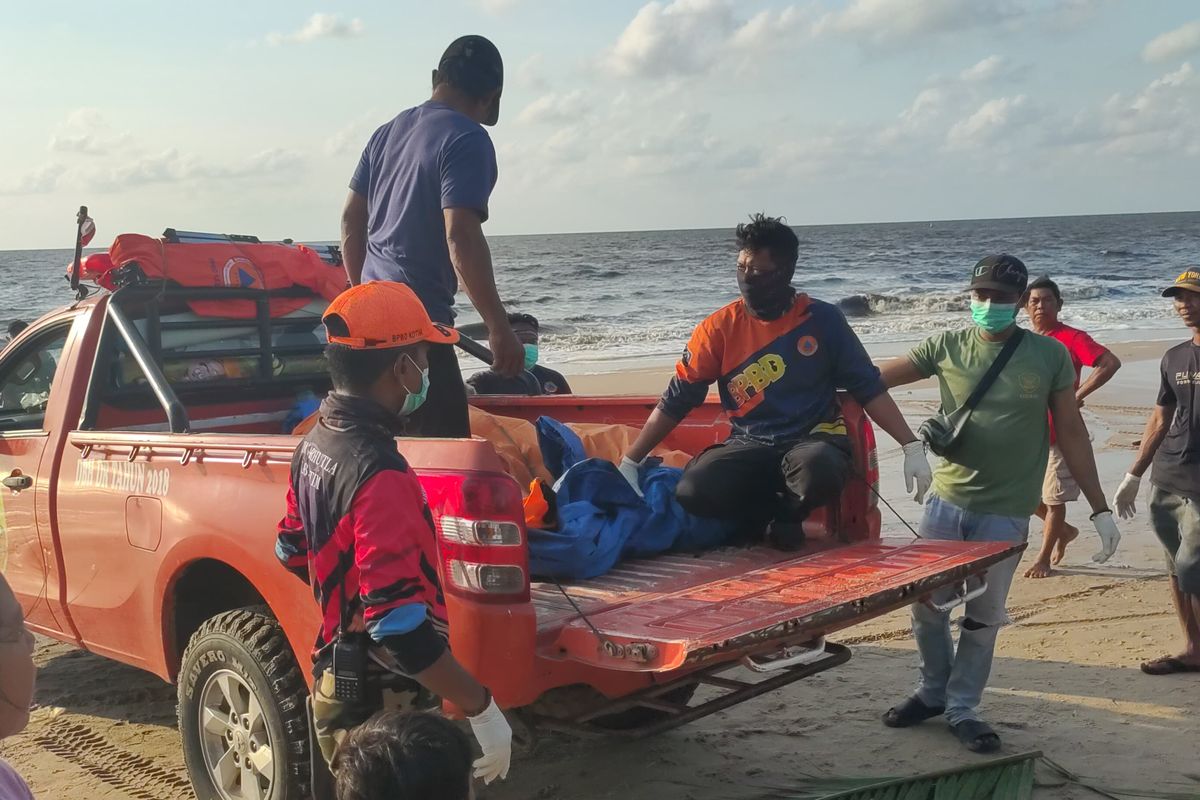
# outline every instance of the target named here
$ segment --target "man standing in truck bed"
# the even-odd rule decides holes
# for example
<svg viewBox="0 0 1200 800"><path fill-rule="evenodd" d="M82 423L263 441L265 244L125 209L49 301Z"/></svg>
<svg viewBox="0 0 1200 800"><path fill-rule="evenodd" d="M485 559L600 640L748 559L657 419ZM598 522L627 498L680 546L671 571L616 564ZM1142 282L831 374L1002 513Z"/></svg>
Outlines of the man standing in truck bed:
<svg viewBox="0 0 1200 800"><path fill-rule="evenodd" d="M373 282L351 288L334 300L324 315L333 390L321 404L320 420L294 451L286 515L280 523L275 553L284 566L311 585L321 607L322 623L314 650L313 724L323 756L330 762L342 737L382 708L413 707L431 692L459 706L467 714L484 755L476 763L476 774L487 782L507 774L511 753L511 730L488 691L460 666L446 646L446 615L437 567L438 559L433 521L420 484L395 445L401 419L423 405L428 387L427 349L430 344L454 344L459 334L430 320L412 289L399 283Z"/></svg>
<svg viewBox="0 0 1200 800"><path fill-rule="evenodd" d="M342 219L342 253L351 284L372 280L397 281L411 286L434 322L453 325L457 275L488 329L495 370L506 377L520 373L525 353L510 325L496 288L491 255L481 226L489 217L488 201L498 176L494 146L483 125L496 125L503 82L503 64L497 48L483 36L464 36L452 42L433 71L433 95L425 104L404 111L373 134L352 177ZM462 438L470 435L467 396L453 346L439 342L429 347L430 402L410 418L407 432L412 435Z"/></svg>

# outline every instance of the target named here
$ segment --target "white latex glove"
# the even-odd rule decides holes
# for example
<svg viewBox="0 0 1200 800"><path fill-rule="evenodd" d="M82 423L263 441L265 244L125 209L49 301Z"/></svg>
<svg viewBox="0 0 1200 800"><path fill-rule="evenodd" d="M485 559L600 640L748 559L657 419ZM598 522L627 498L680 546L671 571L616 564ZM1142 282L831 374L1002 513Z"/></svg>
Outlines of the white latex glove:
<svg viewBox="0 0 1200 800"><path fill-rule="evenodd" d="M1102 542L1102 550L1092 555L1092 560L1097 563L1104 563L1114 554L1121 538L1120 533L1111 511L1104 511L1092 516L1092 522Z"/></svg>
<svg viewBox="0 0 1200 800"><path fill-rule="evenodd" d="M474 762L474 777L483 779L487 785L497 778L505 779L509 771L512 752L512 731L503 714L493 699L485 710L479 714L468 718L475 737L484 755Z"/></svg>
<svg viewBox="0 0 1200 800"><path fill-rule="evenodd" d="M633 461L627 457L623 456L618 467L621 474L632 487L639 497L644 496L639 484L639 469L642 463Z"/></svg>
<svg viewBox="0 0 1200 800"><path fill-rule="evenodd" d="M914 499L919 505L922 501L932 482L932 471L926 456L924 443L920 440L903 445L904 463L903 469L906 488L906 492L913 492L915 487Z"/></svg>
<svg viewBox="0 0 1200 800"><path fill-rule="evenodd" d="M1120 519L1132 519L1136 512L1136 499L1140 488L1141 478L1137 476L1127 473L1115 493L1114 498L1114 504Z"/></svg>

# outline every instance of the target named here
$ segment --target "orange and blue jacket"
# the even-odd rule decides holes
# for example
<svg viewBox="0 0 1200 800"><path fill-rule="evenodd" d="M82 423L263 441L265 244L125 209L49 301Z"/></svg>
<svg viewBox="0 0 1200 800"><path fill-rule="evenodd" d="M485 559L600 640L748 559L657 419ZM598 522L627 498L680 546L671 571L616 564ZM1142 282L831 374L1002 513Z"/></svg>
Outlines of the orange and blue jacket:
<svg viewBox="0 0 1200 800"><path fill-rule="evenodd" d="M879 372L838 307L798 293L794 305L777 320L761 320L751 315L740 299L716 311L695 328L673 378L657 407L678 421L704 402L711 384L717 383L722 404L731 419L732 438L770 445L786 445L803 439L846 436L846 427L837 404L836 391L842 388L863 405L886 391Z"/></svg>

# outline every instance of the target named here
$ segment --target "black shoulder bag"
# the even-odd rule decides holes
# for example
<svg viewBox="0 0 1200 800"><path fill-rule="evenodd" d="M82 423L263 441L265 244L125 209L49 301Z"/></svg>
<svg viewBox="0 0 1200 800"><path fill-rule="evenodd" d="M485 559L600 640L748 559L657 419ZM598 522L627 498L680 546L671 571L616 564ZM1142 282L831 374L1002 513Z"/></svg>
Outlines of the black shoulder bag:
<svg viewBox="0 0 1200 800"><path fill-rule="evenodd" d="M935 455L946 457L953 453L959 442L963 429L973 410L993 384L1016 350L1024 334L1023 330L1019 328L1009 338L984 375L964 404L950 414L941 413L926 420L919 428L918 435Z"/></svg>

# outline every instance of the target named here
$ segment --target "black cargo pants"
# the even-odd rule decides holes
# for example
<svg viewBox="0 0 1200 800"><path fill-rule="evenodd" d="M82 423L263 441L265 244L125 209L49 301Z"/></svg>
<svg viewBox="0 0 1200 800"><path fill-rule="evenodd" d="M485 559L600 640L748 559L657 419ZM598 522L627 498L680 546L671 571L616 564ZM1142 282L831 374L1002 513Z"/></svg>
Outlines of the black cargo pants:
<svg viewBox="0 0 1200 800"><path fill-rule="evenodd" d="M851 474L852 463L848 441L844 447L824 439L811 439L788 445L775 446L731 439L702 451L687 465L676 491L677 500L684 509L697 516L741 521L742 534L748 538L757 537L772 520L798 526L814 510L830 503L840 494Z"/></svg>

